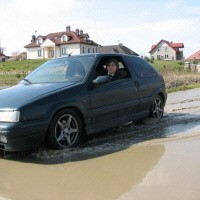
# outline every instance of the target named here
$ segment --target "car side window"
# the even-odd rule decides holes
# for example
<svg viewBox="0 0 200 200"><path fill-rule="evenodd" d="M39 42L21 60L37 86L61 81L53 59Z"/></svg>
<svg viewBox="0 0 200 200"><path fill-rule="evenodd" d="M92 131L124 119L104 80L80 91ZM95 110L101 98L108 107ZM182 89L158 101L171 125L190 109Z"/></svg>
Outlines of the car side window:
<svg viewBox="0 0 200 200"><path fill-rule="evenodd" d="M155 69L154 71L153 67L143 60L138 58L128 58L131 65L137 77L141 78L145 78L155 76L156 74Z"/></svg>
<svg viewBox="0 0 200 200"><path fill-rule="evenodd" d="M120 57L115 57L115 56L113 57L103 57L99 62L96 69L95 73L95 77L99 76L108 75L108 71L106 65L107 62L111 59L116 59L118 63L119 67L119 71L120 71L125 74L126 74L125 78L131 77L130 76L130 74L127 68L124 63Z"/></svg>

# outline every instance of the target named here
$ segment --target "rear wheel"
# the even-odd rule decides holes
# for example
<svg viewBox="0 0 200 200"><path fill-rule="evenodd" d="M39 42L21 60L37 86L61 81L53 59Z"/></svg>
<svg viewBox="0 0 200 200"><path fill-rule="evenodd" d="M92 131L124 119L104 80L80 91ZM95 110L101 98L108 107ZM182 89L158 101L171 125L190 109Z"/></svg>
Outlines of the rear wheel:
<svg viewBox="0 0 200 200"><path fill-rule="evenodd" d="M63 149L68 147L72 147L76 146L79 142L81 138L82 134L82 124L81 120L79 116L76 112L71 109L66 109L59 111L54 117L51 122L48 131L48 136L51 147L55 149Z"/></svg>
<svg viewBox="0 0 200 200"><path fill-rule="evenodd" d="M163 117L164 109L163 99L158 95L157 95L152 103L150 110L150 116L154 118L161 118Z"/></svg>

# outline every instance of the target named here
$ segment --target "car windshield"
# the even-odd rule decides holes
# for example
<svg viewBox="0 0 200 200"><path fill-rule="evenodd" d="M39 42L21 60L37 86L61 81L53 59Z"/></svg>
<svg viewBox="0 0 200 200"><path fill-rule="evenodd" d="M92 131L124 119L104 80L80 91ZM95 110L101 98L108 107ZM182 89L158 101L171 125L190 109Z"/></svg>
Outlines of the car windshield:
<svg viewBox="0 0 200 200"><path fill-rule="evenodd" d="M39 83L68 82L75 82L75 83L83 81L86 75L94 60L95 56L93 55L89 55L85 56L73 56L62 58L53 59L46 62L31 73L23 79L22 83L26 82L30 84L33 83Z"/></svg>

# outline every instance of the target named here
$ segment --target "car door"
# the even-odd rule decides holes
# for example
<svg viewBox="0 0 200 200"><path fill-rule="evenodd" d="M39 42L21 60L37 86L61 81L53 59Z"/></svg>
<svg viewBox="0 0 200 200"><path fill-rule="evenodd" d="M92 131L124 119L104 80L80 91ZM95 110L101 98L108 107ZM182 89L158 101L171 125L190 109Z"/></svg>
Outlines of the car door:
<svg viewBox="0 0 200 200"><path fill-rule="evenodd" d="M139 112L148 112L152 101L152 97L156 89L157 87L158 89L158 77L155 71L151 66L142 59L140 58L131 57L127 57L127 59L132 68L133 73L134 71L136 81L138 86L139 97L140 103L140 107Z"/></svg>
<svg viewBox="0 0 200 200"><path fill-rule="evenodd" d="M134 83L131 74L129 77L115 81L106 83L95 87L90 89L89 93L91 106L91 110L92 116L90 120L90 124L93 129L99 130L114 126L121 123L125 122L137 116L139 102L138 97L138 90ZM120 60L119 56L117 59Z"/></svg>

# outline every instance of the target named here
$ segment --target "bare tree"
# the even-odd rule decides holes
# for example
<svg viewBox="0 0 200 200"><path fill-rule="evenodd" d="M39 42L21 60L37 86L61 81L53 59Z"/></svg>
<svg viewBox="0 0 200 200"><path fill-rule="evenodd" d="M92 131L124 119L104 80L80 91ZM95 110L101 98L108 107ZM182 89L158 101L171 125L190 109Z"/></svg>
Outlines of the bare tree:
<svg viewBox="0 0 200 200"><path fill-rule="evenodd" d="M12 51L12 57L15 59L13 60L18 60L19 51L14 51L13 53Z"/></svg>
<svg viewBox="0 0 200 200"><path fill-rule="evenodd" d="M6 50L5 47L0 47L0 53L2 53Z"/></svg>

